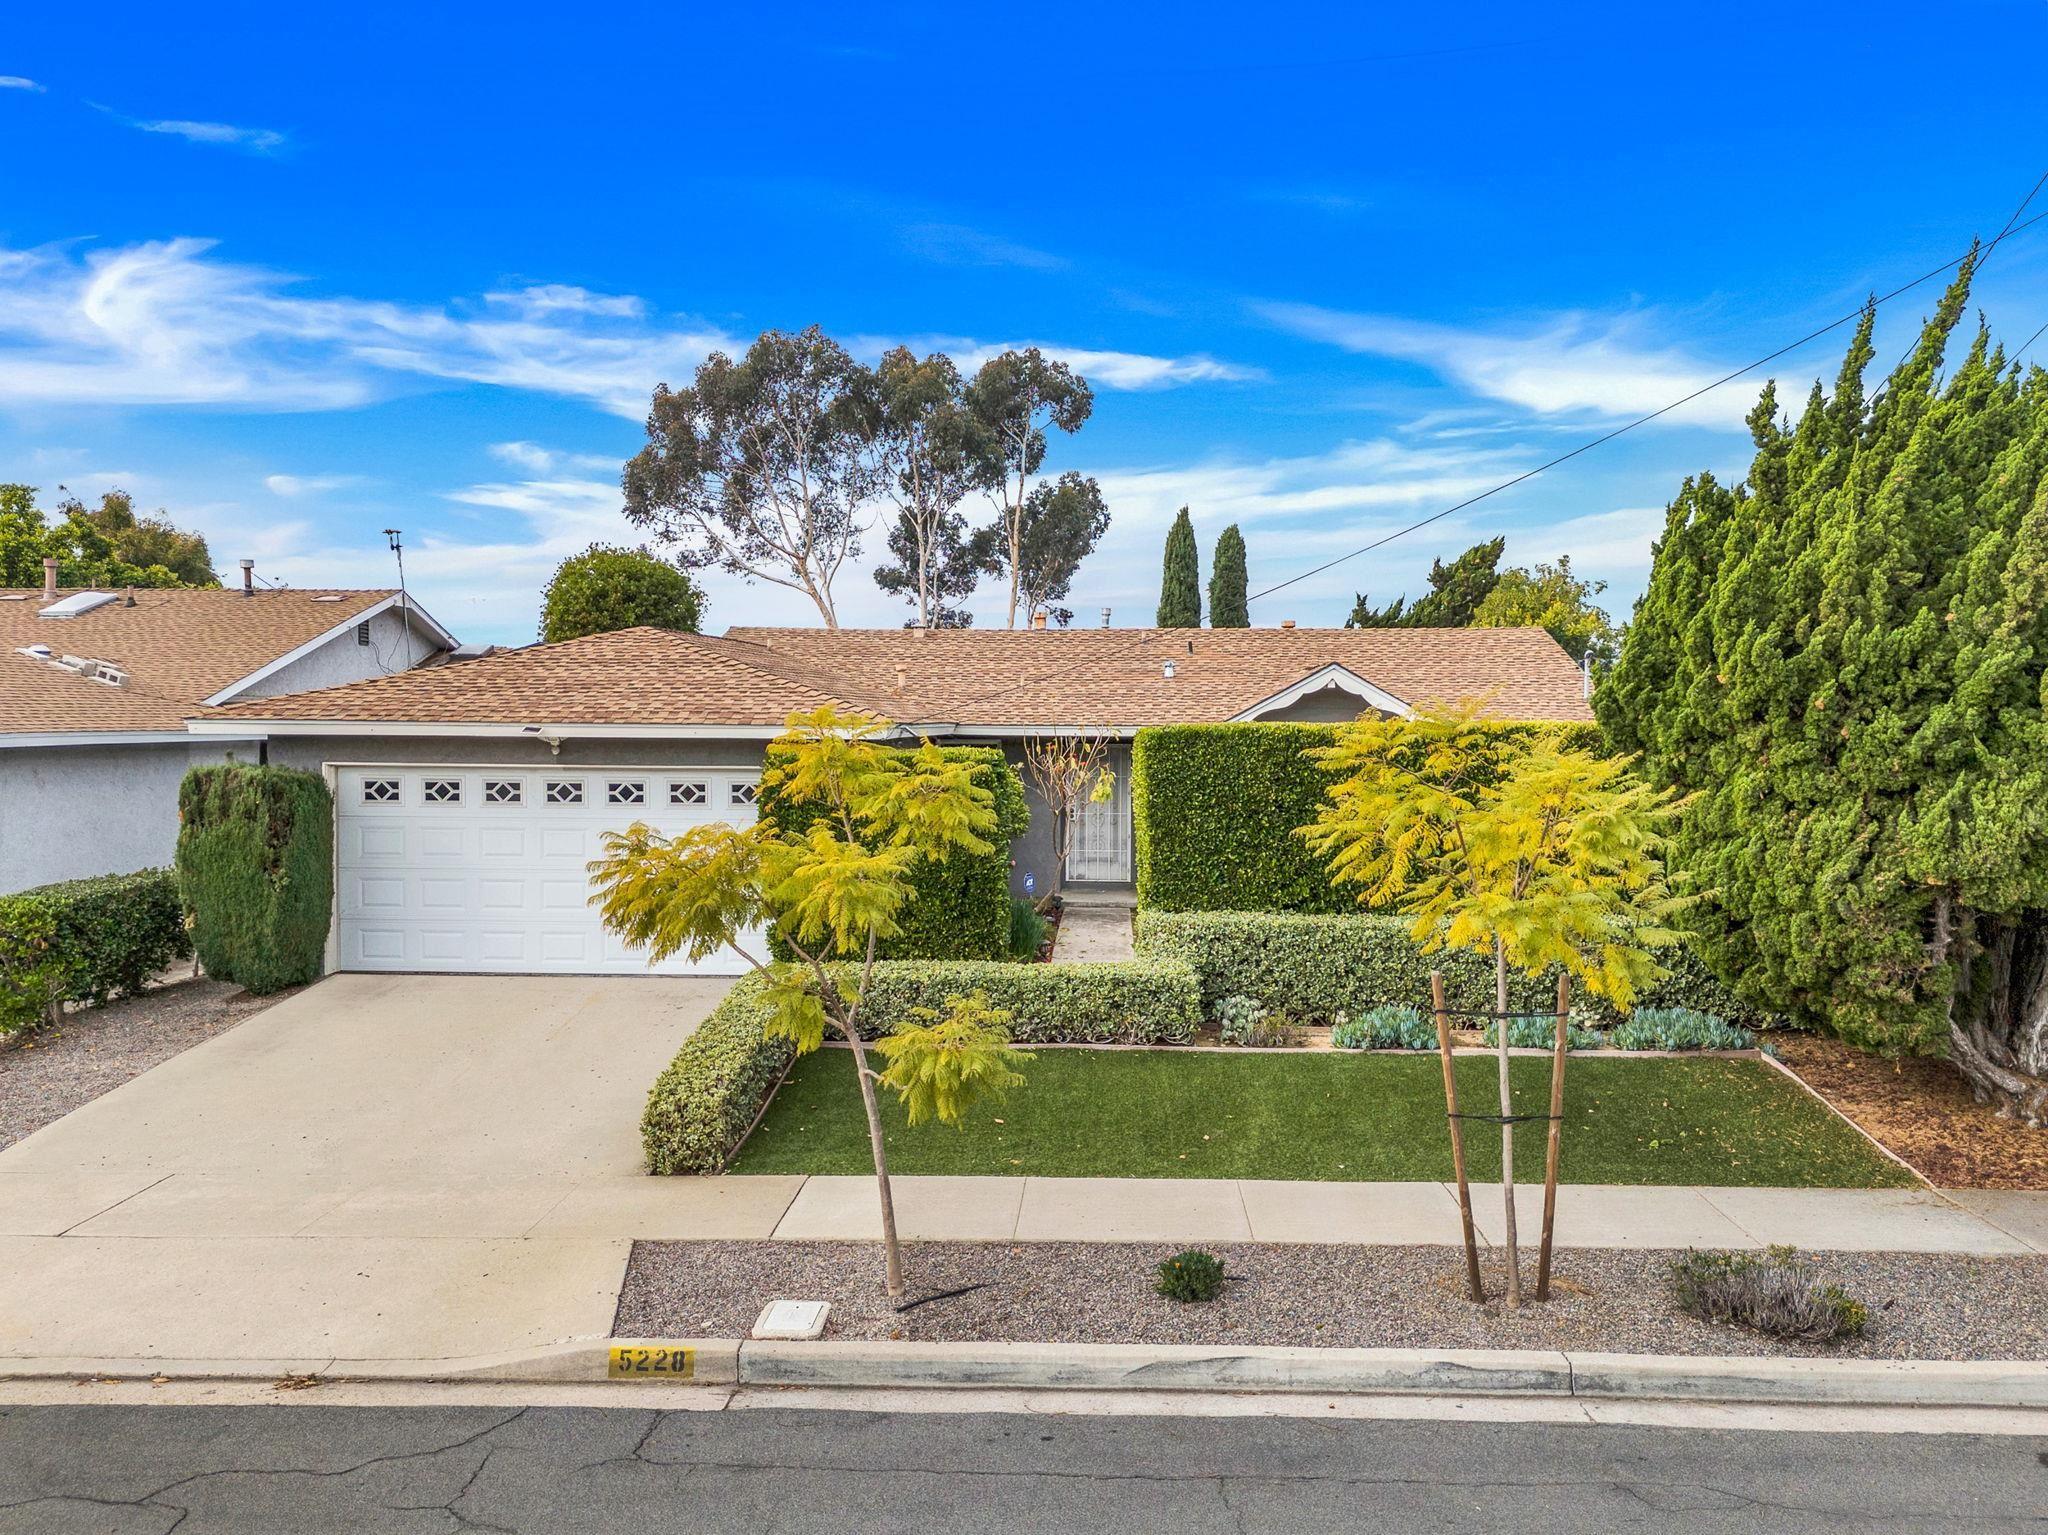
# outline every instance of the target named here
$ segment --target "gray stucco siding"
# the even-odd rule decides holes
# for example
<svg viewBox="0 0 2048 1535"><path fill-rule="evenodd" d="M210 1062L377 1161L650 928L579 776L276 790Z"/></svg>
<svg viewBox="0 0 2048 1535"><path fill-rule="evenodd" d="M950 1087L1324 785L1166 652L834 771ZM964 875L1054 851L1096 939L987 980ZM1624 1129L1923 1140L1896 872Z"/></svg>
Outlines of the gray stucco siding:
<svg viewBox="0 0 2048 1535"><path fill-rule="evenodd" d="M176 795L187 768L235 756L246 761L256 758L255 743L176 743L110 746L61 746L0 749L0 893L64 880L164 866L172 862L178 826Z"/></svg>
<svg viewBox="0 0 2048 1535"><path fill-rule="evenodd" d="M395 609L387 609L368 619L370 644L359 644L354 624L315 649L234 696L239 700L255 699L342 685L411 669L437 648L437 643L415 625L408 645L407 625Z"/></svg>

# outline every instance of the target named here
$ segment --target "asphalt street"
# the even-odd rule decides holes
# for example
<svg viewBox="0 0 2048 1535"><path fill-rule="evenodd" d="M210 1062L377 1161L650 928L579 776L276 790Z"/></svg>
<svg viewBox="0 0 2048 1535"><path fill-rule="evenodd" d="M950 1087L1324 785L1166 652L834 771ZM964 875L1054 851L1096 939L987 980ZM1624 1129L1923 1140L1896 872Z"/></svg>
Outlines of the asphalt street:
<svg viewBox="0 0 2048 1535"><path fill-rule="evenodd" d="M2048 1530L2048 1438L1769 1432L1553 1424L821 1411L672 1412L606 1408L34 1405L0 1408L0 1531L56 1535L488 1531L535 1535L611 1532L1107 1532L1123 1535L1344 1531L1644 1532Z"/></svg>

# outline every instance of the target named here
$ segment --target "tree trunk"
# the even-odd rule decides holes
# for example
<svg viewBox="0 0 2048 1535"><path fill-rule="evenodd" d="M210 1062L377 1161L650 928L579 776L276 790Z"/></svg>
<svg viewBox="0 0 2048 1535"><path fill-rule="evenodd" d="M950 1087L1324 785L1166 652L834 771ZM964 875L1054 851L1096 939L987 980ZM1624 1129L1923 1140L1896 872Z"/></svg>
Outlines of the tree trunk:
<svg viewBox="0 0 2048 1535"><path fill-rule="evenodd" d="M883 1126L864 1044L856 1027L847 1029L867 1122L878 1189L885 1253L886 1292L892 1300L900 1299L904 1291L903 1273L893 1209L893 1200L887 1166Z"/></svg>
<svg viewBox="0 0 2048 1535"><path fill-rule="evenodd" d="M1506 1305L1517 1309L1521 1304L1513 1164L1513 1126L1505 1120L1513 1111L1510 1070L1508 967L1503 939L1496 935L1495 950L1498 1090L1500 1113L1504 1118L1501 1129L1506 1275Z"/></svg>
<svg viewBox="0 0 2048 1535"><path fill-rule="evenodd" d="M1979 918L1979 933L1989 930L1989 942L1982 945L1982 975L1973 964L1967 991L1960 980L1949 1007L1949 1060L1970 1084L1978 1101L1993 1105L2000 1117L2015 1119L2033 1128L2048 1126L2048 934L2042 917L2032 914L2016 919Z"/></svg>

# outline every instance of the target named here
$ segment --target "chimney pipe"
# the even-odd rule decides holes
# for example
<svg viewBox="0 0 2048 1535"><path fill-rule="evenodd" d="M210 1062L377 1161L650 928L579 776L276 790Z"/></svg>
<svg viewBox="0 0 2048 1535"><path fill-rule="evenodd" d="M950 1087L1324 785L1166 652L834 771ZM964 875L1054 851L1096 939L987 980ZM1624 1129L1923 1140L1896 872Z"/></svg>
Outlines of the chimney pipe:
<svg viewBox="0 0 2048 1535"><path fill-rule="evenodd" d="M1034 630L1045 630L1047 626L1048 615L1045 609L1038 609L1032 614L1031 625Z"/></svg>
<svg viewBox="0 0 2048 1535"><path fill-rule="evenodd" d="M242 578L242 596L253 596L254 588L253 579L254 560L250 558L242 558L239 562Z"/></svg>
<svg viewBox="0 0 2048 1535"><path fill-rule="evenodd" d="M135 587L131 584L124 589L123 607L135 607Z"/></svg>
<svg viewBox="0 0 2048 1535"><path fill-rule="evenodd" d="M58 570L59 562L57 558L45 556L43 560L43 585L42 600L47 604L57 601L58 583Z"/></svg>

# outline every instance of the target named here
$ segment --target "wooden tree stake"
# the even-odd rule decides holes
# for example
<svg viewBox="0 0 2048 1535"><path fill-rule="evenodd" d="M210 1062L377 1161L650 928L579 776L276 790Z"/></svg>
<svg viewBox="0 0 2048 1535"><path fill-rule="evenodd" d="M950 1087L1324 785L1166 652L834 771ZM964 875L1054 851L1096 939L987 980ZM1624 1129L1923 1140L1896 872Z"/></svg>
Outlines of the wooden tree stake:
<svg viewBox="0 0 2048 1535"><path fill-rule="evenodd" d="M1539 1301L1547 1301L1549 1292L1555 1210L1560 1159L1563 1093L1567 1046L1570 995L1568 975L1560 973L1558 984L1553 1063L1550 1095L1545 1188L1541 1242L1535 1297Z"/></svg>
<svg viewBox="0 0 2048 1535"><path fill-rule="evenodd" d="M1471 1298L1476 1303L1484 1303L1485 1297L1479 1262L1465 1159L1448 1017L1441 971L1433 971L1431 977L1433 1007L1443 1073L1452 1152Z"/></svg>

